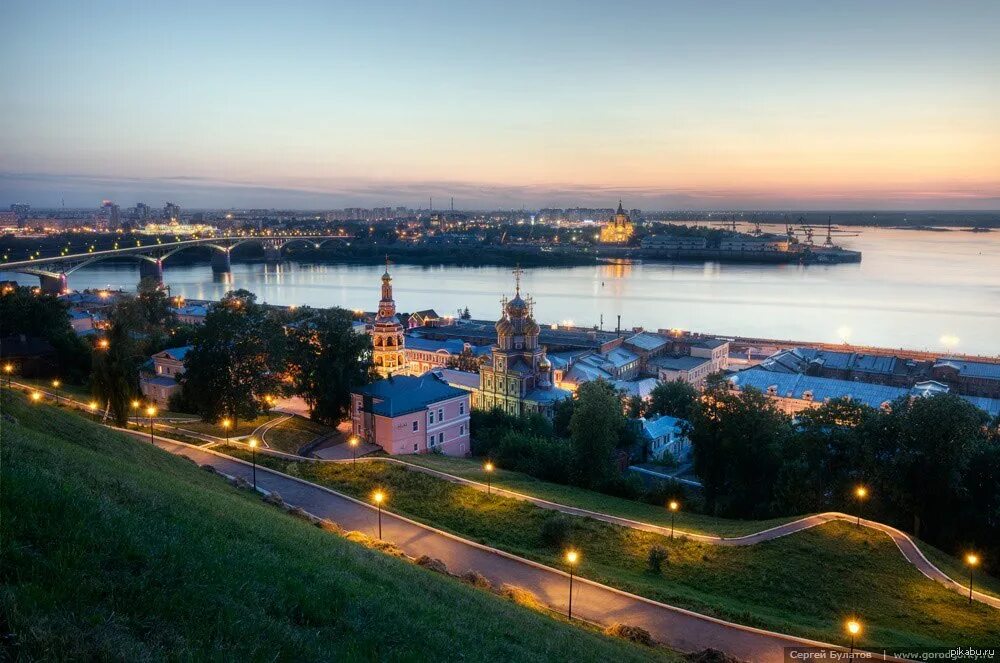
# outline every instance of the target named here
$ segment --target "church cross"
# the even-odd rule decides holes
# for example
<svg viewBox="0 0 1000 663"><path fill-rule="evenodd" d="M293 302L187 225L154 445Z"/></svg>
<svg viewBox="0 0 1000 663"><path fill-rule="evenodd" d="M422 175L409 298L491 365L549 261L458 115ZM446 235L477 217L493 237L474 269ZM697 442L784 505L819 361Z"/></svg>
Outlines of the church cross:
<svg viewBox="0 0 1000 663"><path fill-rule="evenodd" d="M523 274L523 270L520 267L519 262L513 271L515 277L516 287L516 293L519 294L520 292L520 287L521 275Z"/></svg>

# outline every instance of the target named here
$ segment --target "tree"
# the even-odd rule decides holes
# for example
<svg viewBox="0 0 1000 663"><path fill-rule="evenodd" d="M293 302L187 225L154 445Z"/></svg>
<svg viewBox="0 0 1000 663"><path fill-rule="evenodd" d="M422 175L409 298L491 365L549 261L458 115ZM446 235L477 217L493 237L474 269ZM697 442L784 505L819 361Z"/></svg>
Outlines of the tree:
<svg viewBox="0 0 1000 663"><path fill-rule="evenodd" d="M989 417L981 410L957 395L941 394L927 398L901 398L894 402L887 417L891 430L896 431L895 451L885 469L889 479L883 483L898 513L912 517L914 535L919 536L926 525L931 539L939 538L941 532L951 530L963 493L963 479L978 441L985 437L983 429Z"/></svg>
<svg viewBox="0 0 1000 663"><path fill-rule="evenodd" d="M646 413L647 403L640 395L636 394L626 399L626 408L627 416L634 419L642 417Z"/></svg>
<svg viewBox="0 0 1000 663"><path fill-rule="evenodd" d="M309 405L312 418L335 426L349 414L351 389L370 382L374 376L371 337L355 333L352 328L352 313L339 308L317 311L308 318L297 323L293 330L290 355L296 390Z"/></svg>
<svg viewBox="0 0 1000 663"><path fill-rule="evenodd" d="M771 514L774 486L781 464L782 451L788 443L792 430L790 419L779 411L772 400L754 388L735 393L720 382L708 387L692 409L690 438L695 471L702 480L707 510L718 515L741 517L762 517Z"/></svg>
<svg viewBox="0 0 1000 663"><path fill-rule="evenodd" d="M37 293L26 287L18 287L0 294L0 337L23 335L44 339L54 348L59 365L63 372L61 377L67 381L82 382L87 374L90 363L89 348L72 330L67 313L68 305L53 295Z"/></svg>
<svg viewBox="0 0 1000 663"><path fill-rule="evenodd" d="M622 410L620 397L611 384L602 379L581 384L577 392L569 427L574 456L574 477L584 487L596 488L616 478L618 473L613 461L613 453L627 435L627 422Z"/></svg>
<svg viewBox="0 0 1000 663"><path fill-rule="evenodd" d="M141 348L136 330L140 323L138 310L131 298L122 298L112 309L110 313L107 333L108 347L93 354L93 371L91 385L92 391L98 401L107 406L111 418L119 427L127 424L130 412L130 403L139 391L139 370L142 360Z"/></svg>
<svg viewBox="0 0 1000 663"><path fill-rule="evenodd" d="M279 322L255 301L257 297L245 290L229 292L208 314L204 323L197 331L185 360L185 372L180 379L184 401L195 404L204 419L212 423L225 416L241 419L252 419L265 410L264 397L281 392L280 372L285 368L286 340Z"/></svg>
<svg viewBox="0 0 1000 663"><path fill-rule="evenodd" d="M650 393L650 403L647 410L648 414L666 415L684 419L690 419L691 409L698 396L697 390L691 385L680 380L658 383Z"/></svg>
<svg viewBox="0 0 1000 663"><path fill-rule="evenodd" d="M478 373L485 358L476 356L470 348L465 347L458 355L450 357L446 363L446 367L462 371Z"/></svg>

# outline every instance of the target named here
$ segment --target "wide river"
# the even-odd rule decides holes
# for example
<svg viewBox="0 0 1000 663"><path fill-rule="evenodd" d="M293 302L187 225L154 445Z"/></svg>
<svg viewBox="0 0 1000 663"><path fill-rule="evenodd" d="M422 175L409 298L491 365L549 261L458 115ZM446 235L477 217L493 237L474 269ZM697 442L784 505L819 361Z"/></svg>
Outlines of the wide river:
<svg viewBox="0 0 1000 663"><path fill-rule="evenodd" d="M864 251L862 263L828 266L659 263L525 269L522 290L534 297L536 316L542 323L567 322L587 326L603 323L604 329L613 329L620 314L622 327L673 328L729 335L856 343L886 347L1000 355L1000 233L942 232L864 228L859 236L840 240L845 247ZM230 281L214 277L208 264L173 266L167 263L164 276L173 294L198 299L218 299L229 289L246 288L268 303L375 310L383 267L293 263L266 266L260 263L234 263ZM475 318L497 318L502 295L513 293L513 277L509 268L395 265L392 269L395 298L400 312L432 308L444 316L467 306ZM135 287L139 271L134 265L99 263L69 275L70 288ZM33 276L3 275L34 283Z"/></svg>

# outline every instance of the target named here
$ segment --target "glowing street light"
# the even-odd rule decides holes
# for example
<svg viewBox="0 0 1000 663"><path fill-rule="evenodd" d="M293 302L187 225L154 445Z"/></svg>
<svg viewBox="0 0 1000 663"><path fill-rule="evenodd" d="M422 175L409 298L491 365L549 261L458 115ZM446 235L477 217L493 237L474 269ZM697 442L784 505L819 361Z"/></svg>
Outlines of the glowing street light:
<svg viewBox="0 0 1000 663"><path fill-rule="evenodd" d="M676 500L669 500L668 507L671 514L671 531L670 538L673 539L674 537L675 525L675 518L676 514L679 510L681 504Z"/></svg>
<svg viewBox="0 0 1000 663"><path fill-rule="evenodd" d="M569 570L569 590L568 613L568 619L572 621L572 607L573 591L574 569L579 560L579 553L576 551L571 549L565 553L565 560Z"/></svg>
<svg viewBox="0 0 1000 663"><path fill-rule="evenodd" d="M150 444L154 444L153 429L153 418L157 413L157 407L151 405L146 408L146 413L149 419Z"/></svg>
<svg viewBox="0 0 1000 663"><path fill-rule="evenodd" d="M855 646L856 638L861 632L862 628L861 623L854 619L850 619L846 624L846 628L851 638L850 654L853 659L853 653Z"/></svg>
<svg viewBox="0 0 1000 663"><path fill-rule="evenodd" d="M484 464L483 469L486 474L488 493L489 496L491 493L491 476L495 468L494 464L490 461L488 461Z"/></svg>
<svg viewBox="0 0 1000 663"><path fill-rule="evenodd" d="M382 535L382 505L386 497L383 491L377 490L373 493L372 500L376 503L378 511L378 537L381 541Z"/></svg>
<svg viewBox="0 0 1000 663"><path fill-rule="evenodd" d="M141 404L139 400L132 400L131 403L131 407L134 411L138 411L140 404ZM136 418L136 422L137 426L139 425L138 418L138 414L137 412L135 416Z"/></svg>
<svg viewBox="0 0 1000 663"><path fill-rule="evenodd" d="M53 379L51 382L52 387L57 389L61 386L62 382L58 379Z"/></svg>
<svg viewBox="0 0 1000 663"><path fill-rule="evenodd" d="M353 435L348 439L348 443L351 448L352 452L352 465L356 465L357 451L360 441L357 435Z"/></svg>
<svg viewBox="0 0 1000 663"><path fill-rule="evenodd" d="M226 441L228 446L230 440L230 429L232 425L232 421L228 418L224 418L221 422L221 425L226 432Z"/></svg>
<svg viewBox="0 0 1000 663"><path fill-rule="evenodd" d="M256 473L256 449L258 445L257 439L253 437L248 439L248 444L251 450L252 454L253 480L253 486L255 491L257 490Z"/></svg>
<svg viewBox="0 0 1000 663"><path fill-rule="evenodd" d="M966 564L970 567L969 576L969 602L971 603L973 599L973 579L974 571L980 560L978 555L974 553L968 553L965 558Z"/></svg>
<svg viewBox="0 0 1000 663"><path fill-rule="evenodd" d="M11 376L14 370L14 366L10 363L6 363L3 368L4 374L6 377L7 387L10 388L11 386Z"/></svg>
<svg viewBox="0 0 1000 663"><path fill-rule="evenodd" d="M868 497L868 491L867 487L863 485L860 485L855 488L854 494L858 502L858 506L856 526L860 526L861 515L863 503Z"/></svg>
<svg viewBox="0 0 1000 663"><path fill-rule="evenodd" d="M37 403L41 400L42 396L41 392L37 391L33 391L30 397L32 401Z"/></svg>
<svg viewBox="0 0 1000 663"><path fill-rule="evenodd" d="M108 349L110 344L108 339L102 338L97 341L97 347L102 350Z"/></svg>

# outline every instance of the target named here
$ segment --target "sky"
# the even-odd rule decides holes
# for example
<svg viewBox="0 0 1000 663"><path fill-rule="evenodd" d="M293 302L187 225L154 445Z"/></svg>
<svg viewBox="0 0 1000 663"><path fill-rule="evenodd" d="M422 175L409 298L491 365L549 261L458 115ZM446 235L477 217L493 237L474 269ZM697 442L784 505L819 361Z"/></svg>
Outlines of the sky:
<svg viewBox="0 0 1000 663"><path fill-rule="evenodd" d="M140 200L158 207L167 199L188 207L245 207L318 208L393 205L445 207L452 196L458 209L613 206L619 197L642 209L1000 209L1000 1L825 1L457 2L80 2L76 0L4 0L0 5L0 202L95 207L107 198L127 207Z"/></svg>

